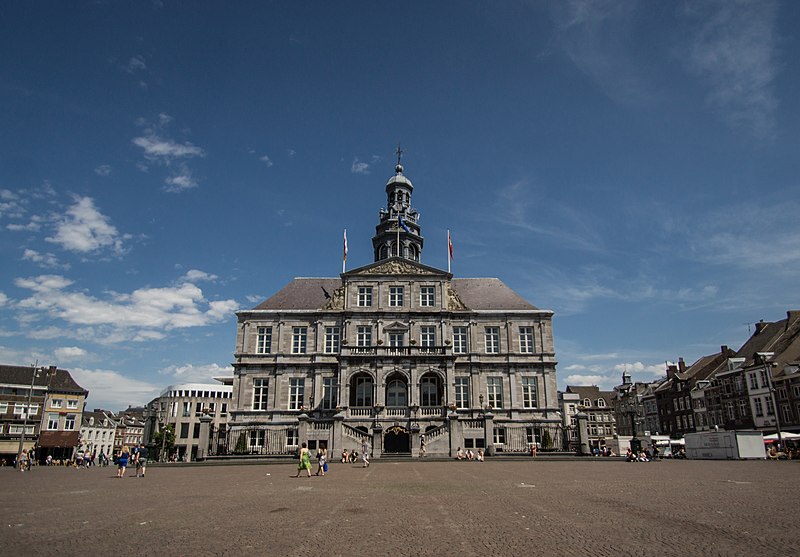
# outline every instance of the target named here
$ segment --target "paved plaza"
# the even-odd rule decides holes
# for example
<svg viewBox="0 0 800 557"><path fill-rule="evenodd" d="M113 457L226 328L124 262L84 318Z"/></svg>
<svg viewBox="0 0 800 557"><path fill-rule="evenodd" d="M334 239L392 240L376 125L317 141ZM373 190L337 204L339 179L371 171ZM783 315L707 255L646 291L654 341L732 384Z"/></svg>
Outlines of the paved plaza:
<svg viewBox="0 0 800 557"><path fill-rule="evenodd" d="M667 461L652 463L627 463L616 460L539 461L449 462L375 462L366 470L357 465L333 463L327 477L292 478L296 468L291 462L221 466L199 465L150 467L146 478L116 479L114 467L83 470L42 467L26 473L0 468L1 525L0 546L6 555L157 555L371 556L376 555L710 555L799 554L795 503L800 487L800 462Z"/></svg>

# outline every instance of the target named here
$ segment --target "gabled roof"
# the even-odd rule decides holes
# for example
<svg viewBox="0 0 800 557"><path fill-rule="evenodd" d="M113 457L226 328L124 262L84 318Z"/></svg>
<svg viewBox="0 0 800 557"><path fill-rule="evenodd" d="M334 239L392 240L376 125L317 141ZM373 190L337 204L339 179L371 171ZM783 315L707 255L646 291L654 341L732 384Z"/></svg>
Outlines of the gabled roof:
<svg viewBox="0 0 800 557"><path fill-rule="evenodd" d="M586 399L590 400L592 406L597 406L597 399L603 399L605 403L606 407L611 407L613 401L615 397L615 393L611 391L602 391L596 386L567 386L566 392L578 394L581 402Z"/></svg>
<svg viewBox="0 0 800 557"><path fill-rule="evenodd" d="M452 280L452 287L467 307L474 310L538 310L538 308L528 302L497 278L465 278Z"/></svg>
<svg viewBox="0 0 800 557"><path fill-rule="evenodd" d="M736 356L747 359L742 367L748 367L756 364L755 356L756 352L772 352L775 356L774 361L785 362L791 361L800 357L800 311L788 311L786 319L770 323L759 323L754 333L737 352Z"/></svg>
<svg viewBox="0 0 800 557"><path fill-rule="evenodd" d="M45 371L34 379L34 386L45 387L51 392L82 394L88 395L88 391L79 386L74 380L68 371L52 366L48 368L41 368ZM34 367L28 366L0 365L0 383L30 386Z"/></svg>

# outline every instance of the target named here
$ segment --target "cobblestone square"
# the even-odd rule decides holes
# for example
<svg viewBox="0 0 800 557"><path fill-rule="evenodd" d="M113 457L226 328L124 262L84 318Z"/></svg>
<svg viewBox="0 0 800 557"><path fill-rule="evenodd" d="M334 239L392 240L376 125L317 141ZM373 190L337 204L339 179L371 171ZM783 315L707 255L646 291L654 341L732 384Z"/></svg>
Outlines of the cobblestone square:
<svg viewBox="0 0 800 557"><path fill-rule="evenodd" d="M797 462L666 461L653 463L627 463L617 460L507 461L495 460L484 462L374 462L369 468L333 462L327 477L292 478L296 467L290 462L223 466L200 465L150 467L147 477L116 479L114 467L83 469L41 467L26 473L0 468L2 547L5 555L116 555L123 551L139 555L275 555L308 556L399 555L710 555L798 554L795 500L800 485Z"/></svg>

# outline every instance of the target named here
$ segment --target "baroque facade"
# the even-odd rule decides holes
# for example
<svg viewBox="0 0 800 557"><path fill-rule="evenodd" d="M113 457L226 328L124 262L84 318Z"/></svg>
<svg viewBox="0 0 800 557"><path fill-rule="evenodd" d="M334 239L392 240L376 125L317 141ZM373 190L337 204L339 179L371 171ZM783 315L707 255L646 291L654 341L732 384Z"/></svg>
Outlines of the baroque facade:
<svg viewBox="0 0 800 557"><path fill-rule="evenodd" d="M372 243L375 261L332 278L297 278L255 308L237 312L238 318L228 452L263 454L292 452L304 441L313 449L323 446L336 453L369 446L374 458L387 454L410 455L454 455L458 448L484 449L488 453L526 451L535 442L543 449L563 447L552 330L553 312L533 306L496 278L454 278L451 273L421 263L423 244L418 213L411 205L413 186L400 164L386 185L387 205L381 210Z"/></svg>

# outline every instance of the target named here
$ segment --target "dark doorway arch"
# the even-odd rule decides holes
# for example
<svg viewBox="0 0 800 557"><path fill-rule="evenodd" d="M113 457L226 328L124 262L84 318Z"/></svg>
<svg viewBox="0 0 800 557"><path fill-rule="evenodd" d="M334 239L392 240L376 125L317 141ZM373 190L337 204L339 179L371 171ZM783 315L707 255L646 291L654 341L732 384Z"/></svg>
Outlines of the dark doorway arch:
<svg viewBox="0 0 800 557"><path fill-rule="evenodd" d="M384 430L384 453L410 453L410 437L409 430L401 426L393 426Z"/></svg>

